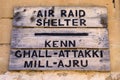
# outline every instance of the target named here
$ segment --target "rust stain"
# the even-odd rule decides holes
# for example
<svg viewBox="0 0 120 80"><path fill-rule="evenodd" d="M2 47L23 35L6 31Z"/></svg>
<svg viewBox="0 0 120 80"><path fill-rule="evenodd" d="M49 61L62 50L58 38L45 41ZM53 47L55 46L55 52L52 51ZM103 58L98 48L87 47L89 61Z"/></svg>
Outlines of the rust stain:
<svg viewBox="0 0 120 80"><path fill-rule="evenodd" d="M58 73L57 74L59 77L63 76L67 76L67 73Z"/></svg>
<svg viewBox="0 0 120 80"><path fill-rule="evenodd" d="M106 78L105 80L120 80L120 74L118 74L114 77L113 78L113 74L111 74L107 77Z"/></svg>
<svg viewBox="0 0 120 80"><path fill-rule="evenodd" d="M34 14L38 11L33 11L33 15Z"/></svg>
<svg viewBox="0 0 120 80"><path fill-rule="evenodd" d="M112 2L115 9L115 0L112 0Z"/></svg>
<svg viewBox="0 0 120 80"><path fill-rule="evenodd" d="M28 10L24 9L23 12L26 12Z"/></svg>
<svg viewBox="0 0 120 80"><path fill-rule="evenodd" d="M20 21L22 18L22 16L20 12L16 12L14 16L15 21Z"/></svg>
<svg viewBox="0 0 120 80"><path fill-rule="evenodd" d="M52 10L54 11L55 7L53 5L51 9Z"/></svg>
<svg viewBox="0 0 120 80"><path fill-rule="evenodd" d="M107 20L107 15L101 15L100 18L101 18L100 23L104 26L102 27L107 27L108 26L107 23L108 18Z"/></svg>
<svg viewBox="0 0 120 80"><path fill-rule="evenodd" d="M36 18L33 16L30 18L31 23L32 22L34 22Z"/></svg>

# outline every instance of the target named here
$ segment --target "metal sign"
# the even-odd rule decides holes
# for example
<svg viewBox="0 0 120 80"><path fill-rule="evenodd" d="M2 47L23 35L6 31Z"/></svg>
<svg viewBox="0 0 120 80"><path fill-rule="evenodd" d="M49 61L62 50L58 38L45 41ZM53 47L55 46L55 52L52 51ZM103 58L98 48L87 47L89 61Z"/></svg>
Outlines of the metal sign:
<svg viewBox="0 0 120 80"><path fill-rule="evenodd" d="M9 70L91 70L104 71L108 71L110 70L109 47L107 25L107 9L104 7L18 7L14 9L14 14L13 25L14 27L12 31L11 48Z"/></svg>

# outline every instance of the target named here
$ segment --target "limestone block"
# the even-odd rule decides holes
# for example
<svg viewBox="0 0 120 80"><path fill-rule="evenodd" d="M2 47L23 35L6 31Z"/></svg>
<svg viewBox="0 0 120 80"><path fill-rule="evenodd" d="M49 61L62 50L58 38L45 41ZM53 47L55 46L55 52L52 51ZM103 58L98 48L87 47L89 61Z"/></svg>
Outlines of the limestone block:
<svg viewBox="0 0 120 80"><path fill-rule="evenodd" d="M87 0L77 0L73 1L75 0L70 0L66 2L66 0L43 0L45 1L41 0L28 0L30 1L23 0L17 1L19 0L1 0L0 3L1 7L0 7L2 10L0 13L0 17L5 18L12 17L13 15L13 7L18 6L105 6L109 7L110 11L111 9L110 13L114 7L113 2L112 4L112 0L99 0L101 1L95 0L91 0L93 1Z"/></svg>
<svg viewBox="0 0 120 80"><path fill-rule="evenodd" d="M0 44L5 44L3 43L8 44L10 43L11 34L12 24L12 20L10 19L0 19Z"/></svg>
<svg viewBox="0 0 120 80"><path fill-rule="evenodd" d="M9 56L9 52L10 50L9 45L0 45L0 74L6 72L8 70L8 66ZM1 79L0 78L0 80L1 80Z"/></svg>

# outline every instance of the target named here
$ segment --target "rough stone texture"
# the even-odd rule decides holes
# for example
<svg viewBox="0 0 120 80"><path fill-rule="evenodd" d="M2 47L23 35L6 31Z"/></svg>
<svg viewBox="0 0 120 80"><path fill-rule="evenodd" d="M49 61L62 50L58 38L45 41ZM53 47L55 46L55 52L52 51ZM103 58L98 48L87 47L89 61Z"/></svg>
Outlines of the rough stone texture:
<svg viewBox="0 0 120 80"><path fill-rule="evenodd" d="M11 22L12 24L12 20L8 19L0 19L0 44L9 44L10 42L11 32L12 26Z"/></svg>
<svg viewBox="0 0 120 80"><path fill-rule="evenodd" d="M78 80L120 80L120 73L106 73L104 72L105 73L94 72L90 73L92 72L77 72L73 71L75 72L71 71L73 72L69 71L56 71L58 72L54 71L41 72L37 72L31 71L33 72L28 72L20 71L22 72L17 73L19 72L7 72L4 74L0 75L0 80L9 80L7 79L12 80L75 80L73 79Z"/></svg>
<svg viewBox="0 0 120 80"><path fill-rule="evenodd" d="M0 45L0 74L1 74L7 71L8 66L8 62L10 51L9 53L10 50L9 45Z"/></svg>
<svg viewBox="0 0 120 80"><path fill-rule="evenodd" d="M119 37L120 31L120 0L82 0L68 0L70 1L62 0L0 0L0 75L0 80L120 80L120 35ZM11 25L11 20L13 16L13 7L18 6L54 6L52 5L57 6L106 6L108 9L108 28L109 32L110 50L111 68L111 72L99 72L87 71L89 72L81 71L43 71L44 72L39 71L35 72L36 71L8 71L8 63L10 48L9 43L10 45L10 35L12 26Z"/></svg>

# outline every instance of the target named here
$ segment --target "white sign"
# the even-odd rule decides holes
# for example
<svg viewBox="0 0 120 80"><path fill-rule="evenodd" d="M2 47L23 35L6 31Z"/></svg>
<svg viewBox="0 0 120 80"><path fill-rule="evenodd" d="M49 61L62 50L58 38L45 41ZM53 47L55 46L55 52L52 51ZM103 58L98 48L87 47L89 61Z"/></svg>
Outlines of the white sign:
<svg viewBox="0 0 120 80"><path fill-rule="evenodd" d="M71 49L67 50L69 49L59 50L61 49L57 50L46 50L32 49L28 49L20 50L22 49L19 49L15 50L11 50L9 69L12 70L90 70L109 71L110 69L109 64L110 66L109 59L109 54L108 50L92 49L93 50L89 49Z"/></svg>
<svg viewBox="0 0 120 80"><path fill-rule="evenodd" d="M108 34L107 25L107 9L104 7L18 7L14 9L14 14L12 35L11 42L11 49L9 66L9 70L87 70L106 71L110 71L109 46Z"/></svg>
<svg viewBox="0 0 120 80"><path fill-rule="evenodd" d="M13 25L16 26L21 26L19 27L23 26L34 27L32 26L41 27L107 27L107 9L104 7L19 7L14 9L14 16Z"/></svg>
<svg viewBox="0 0 120 80"><path fill-rule="evenodd" d="M77 29L59 28L61 29L53 28L55 29L51 28L23 28L25 29L21 28L15 28L14 30L13 28L12 36L11 47L14 48L108 48L108 36L107 29L103 28L104 29L91 29L93 28L89 29L85 29L81 28Z"/></svg>

